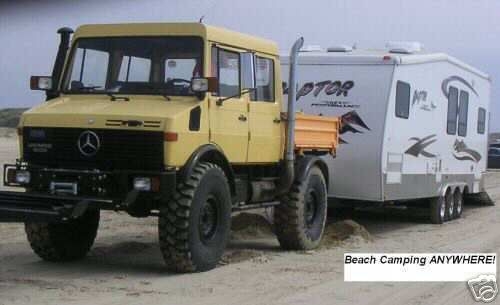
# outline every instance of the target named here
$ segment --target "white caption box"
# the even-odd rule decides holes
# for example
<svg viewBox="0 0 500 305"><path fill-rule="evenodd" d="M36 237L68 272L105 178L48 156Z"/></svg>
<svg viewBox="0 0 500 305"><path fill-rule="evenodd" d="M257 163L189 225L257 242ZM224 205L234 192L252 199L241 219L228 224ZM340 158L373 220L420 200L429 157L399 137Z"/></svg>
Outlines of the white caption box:
<svg viewBox="0 0 500 305"><path fill-rule="evenodd" d="M463 282L481 275L494 275L496 278L496 253L346 253L344 256L344 281L353 282L363 282L361 281L374 282L412 281L419 282L425 281L438 282L446 281L453 282Z"/></svg>

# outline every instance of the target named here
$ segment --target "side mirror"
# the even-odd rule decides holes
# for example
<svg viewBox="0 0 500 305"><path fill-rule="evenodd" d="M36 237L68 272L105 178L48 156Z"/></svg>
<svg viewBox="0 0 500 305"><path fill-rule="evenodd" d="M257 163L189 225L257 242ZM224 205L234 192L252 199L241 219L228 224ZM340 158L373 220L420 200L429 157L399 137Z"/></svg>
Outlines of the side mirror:
<svg viewBox="0 0 500 305"><path fill-rule="evenodd" d="M30 83L30 89L33 90L37 90L48 91L53 90L53 82L52 77L48 76L31 76Z"/></svg>
<svg viewBox="0 0 500 305"><path fill-rule="evenodd" d="M241 66L241 80L242 90L256 89L256 76L255 61L255 57L254 53L250 52L245 52L240 54Z"/></svg>
<svg viewBox="0 0 500 305"><path fill-rule="evenodd" d="M191 79L191 90L196 93L217 92L218 86L218 79L215 77L209 77L205 78L197 77Z"/></svg>

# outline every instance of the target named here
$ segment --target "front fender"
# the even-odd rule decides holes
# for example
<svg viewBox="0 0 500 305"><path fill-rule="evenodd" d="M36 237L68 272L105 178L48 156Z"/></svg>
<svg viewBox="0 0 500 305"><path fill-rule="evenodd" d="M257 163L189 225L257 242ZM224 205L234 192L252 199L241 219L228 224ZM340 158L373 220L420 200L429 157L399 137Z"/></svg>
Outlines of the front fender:
<svg viewBox="0 0 500 305"><path fill-rule="evenodd" d="M180 172L180 176L182 180L185 180L191 176L196 165L200 162L210 162L215 164L222 168L226 175L228 180L231 191L234 196L235 192L234 172L227 158L221 149L217 146L213 144L207 144L200 147L194 152L191 155L186 163L182 168Z"/></svg>

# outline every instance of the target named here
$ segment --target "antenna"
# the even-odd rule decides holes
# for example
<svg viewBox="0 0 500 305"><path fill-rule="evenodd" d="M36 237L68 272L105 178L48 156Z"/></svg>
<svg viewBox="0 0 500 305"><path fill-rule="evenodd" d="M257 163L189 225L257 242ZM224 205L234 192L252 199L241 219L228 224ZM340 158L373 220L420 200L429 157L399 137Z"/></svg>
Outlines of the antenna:
<svg viewBox="0 0 500 305"><path fill-rule="evenodd" d="M203 23L205 16L215 8L217 4L217 0L213 0L215 1L212 1L210 5L209 5L205 11L205 15L204 13L199 19L199 23Z"/></svg>

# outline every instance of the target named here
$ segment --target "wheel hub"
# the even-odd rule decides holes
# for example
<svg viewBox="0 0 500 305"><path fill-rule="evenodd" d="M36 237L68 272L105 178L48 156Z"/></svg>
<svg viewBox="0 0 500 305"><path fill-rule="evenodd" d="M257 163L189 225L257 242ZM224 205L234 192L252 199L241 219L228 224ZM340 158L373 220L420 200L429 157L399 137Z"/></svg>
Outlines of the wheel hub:
<svg viewBox="0 0 500 305"><path fill-rule="evenodd" d="M206 242L212 239L216 233L218 221L217 212L217 206L215 198L210 196L201 208L200 216L199 221L199 227L200 235L202 242Z"/></svg>
<svg viewBox="0 0 500 305"><path fill-rule="evenodd" d="M459 215L461 213L462 209L463 202L461 197L460 196L457 198L456 209Z"/></svg>
<svg viewBox="0 0 500 305"><path fill-rule="evenodd" d="M445 200L443 200L441 201L440 210L440 215L441 219L444 219L445 218L446 208Z"/></svg>
<svg viewBox="0 0 500 305"><path fill-rule="evenodd" d="M318 202L316 194L313 189L307 193L307 195L305 199L305 218L307 226L310 227L312 226L315 220L318 208Z"/></svg>

